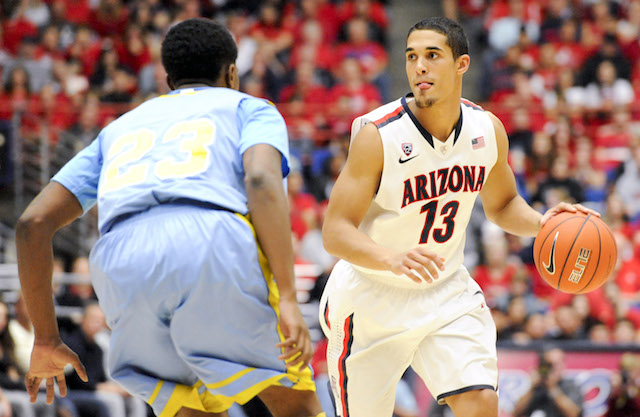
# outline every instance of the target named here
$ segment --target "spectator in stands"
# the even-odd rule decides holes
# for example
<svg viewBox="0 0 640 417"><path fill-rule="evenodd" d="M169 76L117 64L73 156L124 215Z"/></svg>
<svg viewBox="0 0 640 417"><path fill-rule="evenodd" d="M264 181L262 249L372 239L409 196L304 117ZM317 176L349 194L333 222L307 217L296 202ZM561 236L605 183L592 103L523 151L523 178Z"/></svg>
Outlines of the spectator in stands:
<svg viewBox="0 0 640 417"><path fill-rule="evenodd" d="M621 166L616 180L615 187L617 193L628 209L632 221L637 219L640 214L640 138L634 138L630 146L630 156Z"/></svg>
<svg viewBox="0 0 640 417"><path fill-rule="evenodd" d="M270 66L276 64L276 61L283 65L287 60L287 55L290 49L293 45L294 39L291 27L283 24L281 12L274 4L266 2L261 8L258 21L253 26L250 31L250 34L256 41L263 57Z"/></svg>
<svg viewBox="0 0 640 417"><path fill-rule="evenodd" d="M249 19L244 13L238 12L232 12L227 17L227 25L238 46L238 58L236 62L238 69L239 76L242 77L250 70L253 65L253 60L258 48L258 42L251 36L249 36Z"/></svg>
<svg viewBox="0 0 640 417"><path fill-rule="evenodd" d="M508 248L506 239L503 233L495 232L483 240L483 252L485 260L484 264L478 265L474 272L473 277L483 290L487 304L491 307L495 307L502 297L507 297L509 293L509 287L513 278L517 271L517 266L509 256Z"/></svg>
<svg viewBox="0 0 640 417"><path fill-rule="evenodd" d="M525 32L528 38L535 42L539 39L540 29L539 23L528 13L526 0L508 0L508 14L493 21L488 30L488 40L490 47L499 52L505 52L508 48L517 44L520 38L521 32Z"/></svg>
<svg viewBox="0 0 640 417"><path fill-rule="evenodd" d="M543 352L540 356L538 368L531 373L531 387L516 403L513 413L514 417L534 417L539 415L559 417L577 417L582 415L583 409L583 397L579 386L565 376L564 352L558 348L552 348Z"/></svg>
<svg viewBox="0 0 640 417"><path fill-rule="evenodd" d="M635 341L635 337L636 329L633 322L631 320L624 318L620 318L617 322L613 331L613 343L623 345L632 345Z"/></svg>
<svg viewBox="0 0 640 417"><path fill-rule="evenodd" d="M605 171L599 166L594 153L592 142L588 136L583 135L577 138L575 142L575 148L573 154L574 167L573 170L573 176L584 189L584 198L586 202L597 203L603 204L607 197L607 179Z"/></svg>
<svg viewBox="0 0 640 417"><path fill-rule="evenodd" d="M631 73L631 66L628 59L621 52L616 36L613 34L606 34L600 44L600 48L584 62L580 76L580 84L586 86L592 83L597 82L599 69L602 62L608 61L613 65L616 78L629 80Z"/></svg>
<svg viewBox="0 0 640 417"><path fill-rule="evenodd" d="M584 95L585 103L585 108L592 111L604 113L608 115L612 114L616 108L630 105L633 101L635 96L632 85L627 79L619 77L615 66L612 61L606 60L598 64L596 78L597 79L586 86Z"/></svg>
<svg viewBox="0 0 640 417"><path fill-rule="evenodd" d="M597 345L611 345L611 336L608 327L603 323L598 321L593 324L589 330L588 338L590 343Z"/></svg>
<svg viewBox="0 0 640 417"><path fill-rule="evenodd" d="M586 339L586 334L584 333L583 320L573 306L569 305L564 305L557 308L554 315L556 328L551 331L552 338L556 340L582 340Z"/></svg>
<svg viewBox="0 0 640 417"><path fill-rule="evenodd" d="M612 390L607 402L607 411L603 417L627 417L640 415L640 358L637 354L629 353L624 353L621 358L619 372L613 374L611 380Z"/></svg>
<svg viewBox="0 0 640 417"><path fill-rule="evenodd" d="M368 28L367 21L357 17L350 20L347 24L347 37L346 41L338 45L336 52L337 58L340 63L349 58L354 58L360 65L360 72L362 73L364 81L374 84L376 86L383 101L387 101L390 96L390 78L386 70L388 62L388 56L382 45L371 40L368 33ZM342 75L344 69L341 63L334 72L336 76ZM358 112L359 116L363 112Z"/></svg>
<svg viewBox="0 0 640 417"><path fill-rule="evenodd" d="M539 185L538 192L533 196L533 200L540 202L547 207L552 207L560 201L584 202L584 191L582 187L573 177L571 173L567 156L563 155L559 155L552 162L550 176Z"/></svg>
<svg viewBox="0 0 640 417"><path fill-rule="evenodd" d="M111 417L126 417L124 397L128 395L124 389L115 383L108 380L104 365L104 355L103 351L96 341L96 336L105 329L105 320L102 312L96 303L86 305L80 326L72 332L60 335L63 340L79 357L86 369L89 378L88 382L84 382L74 373L67 375L66 380L68 391L67 397L75 406L80 416Z"/></svg>
<svg viewBox="0 0 640 417"><path fill-rule="evenodd" d="M341 126L345 124L346 130L341 127L337 128L338 131L348 131L352 120L359 115L363 114L375 108L381 104L381 97L377 89L363 77L363 69L357 59L349 56L342 61L338 77L339 83L331 89L331 113L333 117L332 124Z"/></svg>
<svg viewBox="0 0 640 417"><path fill-rule="evenodd" d="M128 10L121 0L99 0L98 6L90 12L89 23L92 29L96 31L100 35L104 37L111 36L122 36L126 28L128 22L129 14Z"/></svg>
<svg viewBox="0 0 640 417"><path fill-rule="evenodd" d="M15 357L19 372L24 376L29 368L30 356L34 338L33 328L30 321L22 295L19 296L14 305L14 318L9 321L9 332L15 344Z"/></svg>
<svg viewBox="0 0 640 417"><path fill-rule="evenodd" d="M49 23L50 15L49 9L46 3L41 0L20 0L16 9L12 17L13 20L23 18L35 26L41 28L45 26Z"/></svg>
<svg viewBox="0 0 640 417"><path fill-rule="evenodd" d="M73 281L66 288L66 289L56 300L59 305L77 307L83 307L96 301L96 297L90 281L89 261L86 256L78 256L73 262L71 272Z"/></svg>
<svg viewBox="0 0 640 417"><path fill-rule="evenodd" d="M0 416L9 416L12 414L3 414L2 411L7 400L11 403L11 407L16 411L16 417L54 417L56 408L52 405L48 405L41 399L35 404L31 404L24 382L24 374L20 371L16 361L15 350L15 344L8 328L9 321L8 308L4 303L0 302L0 393Z"/></svg>

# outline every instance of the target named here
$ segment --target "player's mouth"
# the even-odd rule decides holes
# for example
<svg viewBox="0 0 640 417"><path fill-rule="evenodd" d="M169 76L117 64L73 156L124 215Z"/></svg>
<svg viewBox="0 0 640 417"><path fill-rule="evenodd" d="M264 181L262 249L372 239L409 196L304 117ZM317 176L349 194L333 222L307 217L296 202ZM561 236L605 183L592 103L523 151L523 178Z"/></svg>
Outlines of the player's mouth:
<svg viewBox="0 0 640 417"><path fill-rule="evenodd" d="M431 88L432 86L434 84L426 81L422 81L416 84L416 86L421 90L427 90Z"/></svg>

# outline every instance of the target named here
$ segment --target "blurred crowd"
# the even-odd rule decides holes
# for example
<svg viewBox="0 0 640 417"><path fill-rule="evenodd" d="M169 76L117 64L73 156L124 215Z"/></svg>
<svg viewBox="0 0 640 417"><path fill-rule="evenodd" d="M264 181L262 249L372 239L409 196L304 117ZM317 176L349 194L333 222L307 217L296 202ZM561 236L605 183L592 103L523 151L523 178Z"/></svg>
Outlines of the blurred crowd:
<svg viewBox="0 0 640 417"><path fill-rule="evenodd" d="M319 346L314 365L317 375L324 375L323 343L314 308L336 259L323 250L321 238L322 220L331 189L346 160L351 119L393 99L389 66L402 66L402 55L395 51L391 64L389 13L397 5L377 0L0 0L0 119L14 123L17 140L27 144L46 140L52 149L49 155L52 173L94 139L103 126L140 102L168 91L160 58L161 40L173 23L203 15L225 22L238 43L241 91L274 101L287 122L293 158L288 183L300 302L309 307L304 310ZM464 85L472 97L501 118L510 136L510 161L522 196L541 212L560 201L579 202L599 211L614 233L618 246L618 261L610 281L596 291L576 297L558 292L542 281L533 264L532 240L509 236L486 221L479 203L468 229L465 264L482 287L497 324L501 345L522 345L544 341L564 341L603 346L628 346L640 343L640 0L441 0L445 15L461 22L467 31L475 73ZM57 300L59 306L86 308L95 299L89 283L59 286ZM74 267L73 257L85 254L64 252L59 271L82 275L82 261ZM67 327L71 333L82 320L81 315Z"/></svg>

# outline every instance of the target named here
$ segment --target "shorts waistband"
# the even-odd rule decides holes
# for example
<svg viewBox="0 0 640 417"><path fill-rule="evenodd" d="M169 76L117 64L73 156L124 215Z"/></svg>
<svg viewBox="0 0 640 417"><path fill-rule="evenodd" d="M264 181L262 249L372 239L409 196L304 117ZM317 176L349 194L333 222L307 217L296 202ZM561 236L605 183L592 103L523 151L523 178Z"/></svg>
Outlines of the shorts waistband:
<svg viewBox="0 0 640 417"><path fill-rule="evenodd" d="M115 218L104 233L107 233L124 222L141 214L146 213L158 208L169 208L179 206L183 206L208 209L212 210L225 211L234 214L241 214L232 210L214 203L203 201L184 198L180 198L172 201L152 206L144 210L131 212L120 215Z"/></svg>

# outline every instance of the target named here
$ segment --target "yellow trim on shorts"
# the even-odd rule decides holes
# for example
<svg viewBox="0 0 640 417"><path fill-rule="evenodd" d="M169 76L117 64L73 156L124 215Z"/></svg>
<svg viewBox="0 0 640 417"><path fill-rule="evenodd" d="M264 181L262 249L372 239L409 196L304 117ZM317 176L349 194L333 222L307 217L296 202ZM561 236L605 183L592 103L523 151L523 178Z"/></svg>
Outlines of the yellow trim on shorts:
<svg viewBox="0 0 640 417"><path fill-rule="evenodd" d="M281 342L286 340L282 332L280 324L280 318L279 303L280 299L279 292L274 276L270 268L269 263L258 241L255 229L251 223L249 214L246 216L236 213L236 215L247 223L253 232L258 250L259 261L267 286L269 292L268 301L276 314L277 318L277 331ZM292 367L287 367L287 375L295 378L288 377L294 384L293 389L302 390L310 390L315 392L315 385L313 381L310 368L308 366L301 370L299 365ZM294 356L288 360L293 361L298 356ZM281 352L284 353L284 348L281 348Z"/></svg>
<svg viewBox="0 0 640 417"><path fill-rule="evenodd" d="M154 402L161 390L162 386L164 383L164 381L160 380L156 386L149 399L148 402L149 405L153 405Z"/></svg>
<svg viewBox="0 0 640 417"><path fill-rule="evenodd" d="M252 368L247 368L233 375L222 381L215 383L206 385L207 388L214 389L222 387L231 383L235 381L243 376L256 369L251 367Z"/></svg>
<svg viewBox="0 0 640 417"><path fill-rule="evenodd" d="M297 384L292 388L298 390L306 390L315 391L315 385L311 379L307 381L298 378L290 374L286 374L282 373L271 377L252 386L232 396L226 396L221 394L213 395L206 389L200 393L200 388L204 385L200 380L191 387L177 384L175 388L159 417L174 417L177 412L183 407L211 413L220 413L226 411L235 403L244 404L256 396L265 389L271 386L283 386L279 381L285 377L295 383L294 379L299 379ZM222 382L231 383L230 379L236 377L238 373L232 377ZM310 386L306 383L309 382Z"/></svg>

